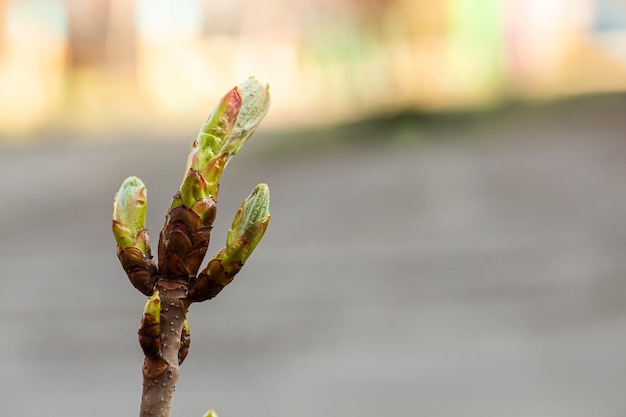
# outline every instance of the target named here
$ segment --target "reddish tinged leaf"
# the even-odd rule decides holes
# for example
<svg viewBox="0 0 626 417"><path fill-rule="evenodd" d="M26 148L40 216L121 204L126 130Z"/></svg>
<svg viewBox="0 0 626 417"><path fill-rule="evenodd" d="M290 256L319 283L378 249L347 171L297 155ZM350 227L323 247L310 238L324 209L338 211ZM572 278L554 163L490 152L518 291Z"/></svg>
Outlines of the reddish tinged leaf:
<svg viewBox="0 0 626 417"><path fill-rule="evenodd" d="M235 126L242 104L242 98L236 86L224 96L208 118L201 130L197 138L194 142L188 160L185 172L192 168L199 170L212 158L218 153L223 143L231 133Z"/></svg>
<svg viewBox="0 0 626 417"><path fill-rule="evenodd" d="M220 152L226 152L231 156L235 155L257 128L269 109L270 104L269 87L261 84L253 77L250 78L237 86L237 88L241 95L243 103L239 112L235 127L221 148Z"/></svg>

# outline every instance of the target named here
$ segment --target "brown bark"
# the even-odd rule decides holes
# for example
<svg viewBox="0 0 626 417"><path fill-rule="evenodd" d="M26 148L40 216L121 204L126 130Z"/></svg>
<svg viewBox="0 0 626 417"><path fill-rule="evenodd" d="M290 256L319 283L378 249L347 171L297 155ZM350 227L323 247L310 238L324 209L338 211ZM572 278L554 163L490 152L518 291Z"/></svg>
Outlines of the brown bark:
<svg viewBox="0 0 626 417"><path fill-rule="evenodd" d="M132 284L145 295L152 296L157 290L159 295L150 302L160 301L160 313L157 318L154 309L146 307L138 333L140 345L145 355L143 370L143 386L140 417L169 417L179 374L179 367L187 355L190 343L189 331L185 324L187 311L191 302L199 302L212 298L231 282L243 264L229 265L227 273L219 259L213 259L204 270L195 276L206 253L210 238L210 232L215 216L215 200L206 197L202 202L204 209L202 217L184 205L179 205L169 210L160 235L158 251L159 255L158 266L151 256L148 232L144 229L138 232L137 239L146 243L145 254L137 247L131 246L123 249L118 246L118 257ZM181 199L179 192L174 197L174 203ZM115 234L117 223L114 219L113 226Z"/></svg>
<svg viewBox="0 0 626 417"><path fill-rule="evenodd" d="M219 260L212 260L199 276L199 280L193 280L186 276L181 279L168 279L169 277L159 276L154 289L159 292L160 304L160 322L158 326L153 319L148 319L144 316L139 332L140 343L145 355L143 370L143 387L140 417L169 417L179 374L180 365L187 355L190 343L188 328L185 327L186 314L191 303L202 301L212 298L231 281L239 270L238 267L228 275L224 270Z"/></svg>
<svg viewBox="0 0 626 417"><path fill-rule="evenodd" d="M166 417L170 415L173 397L179 375L179 351L181 347L181 338L183 331L183 326L189 305L187 298L187 282L160 280L157 284L156 288L159 292L161 303L160 332L160 358L153 355L145 358L143 369L143 386L140 417Z"/></svg>

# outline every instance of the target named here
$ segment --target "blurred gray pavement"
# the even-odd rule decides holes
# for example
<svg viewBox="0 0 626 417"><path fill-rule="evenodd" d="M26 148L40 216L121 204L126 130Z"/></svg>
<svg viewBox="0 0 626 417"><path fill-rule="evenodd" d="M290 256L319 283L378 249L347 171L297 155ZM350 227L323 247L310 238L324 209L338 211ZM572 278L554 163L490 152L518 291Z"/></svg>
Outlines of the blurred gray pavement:
<svg viewBox="0 0 626 417"><path fill-rule="evenodd" d="M438 137L412 144L381 137L363 146L311 146L282 153L270 134L262 131L232 160L223 177L211 254L220 248L238 204L259 181L270 184L272 220L265 238L236 280L214 300L192 306L189 317L193 339L174 401L173 417L199 417L211 407L223 417L362 417L366 416L423 417L618 417L626 414L626 97L615 96L528 108L486 121L449 128ZM0 417L114 417L138 415L142 354L135 336L145 298L132 288L116 259L110 225L113 195L126 175L139 175L148 186L150 232L156 242L169 200L178 186L192 136L183 135L168 142L142 139L105 144L54 142L0 150L0 266Z"/></svg>

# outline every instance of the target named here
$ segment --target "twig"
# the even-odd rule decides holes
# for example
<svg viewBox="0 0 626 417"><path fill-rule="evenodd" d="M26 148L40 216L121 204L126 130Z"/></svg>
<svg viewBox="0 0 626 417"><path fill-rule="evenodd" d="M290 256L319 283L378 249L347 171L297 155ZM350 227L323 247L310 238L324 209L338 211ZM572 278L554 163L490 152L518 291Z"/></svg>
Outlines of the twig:
<svg viewBox="0 0 626 417"><path fill-rule="evenodd" d="M145 226L147 204L146 189L139 177L130 177L125 180L115 198L113 217L113 231L117 244L118 257L133 286L148 297L138 333L140 345L144 351L143 386L140 417L169 417L179 375L179 368L187 355L190 344L190 334L186 314L191 303L204 301L212 298L234 279L263 236L269 222L269 190L266 184L259 184L245 200L236 214L226 239L226 244L209 262L206 268L197 274L207 250L216 210L217 193L222 172L228 160L235 155L255 130L269 108L269 89L252 78L228 92L211 114L194 142L187 162L186 173L179 190L174 196L159 238L157 266L152 256L148 232Z"/></svg>

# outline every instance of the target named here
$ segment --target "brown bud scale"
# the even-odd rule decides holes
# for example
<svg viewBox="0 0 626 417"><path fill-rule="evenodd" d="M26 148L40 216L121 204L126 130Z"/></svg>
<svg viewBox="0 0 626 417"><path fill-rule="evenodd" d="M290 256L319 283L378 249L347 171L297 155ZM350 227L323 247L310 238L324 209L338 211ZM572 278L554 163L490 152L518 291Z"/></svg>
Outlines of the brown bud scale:
<svg viewBox="0 0 626 417"><path fill-rule="evenodd" d="M139 249L135 247L129 247L125 249L118 248L118 256L123 268L134 287L144 294L148 296L152 295L157 278L156 273L157 267L152 257L143 255Z"/></svg>
<svg viewBox="0 0 626 417"><path fill-rule="evenodd" d="M189 299L194 302L199 302L214 298L222 289L232 281L242 265L238 265L234 268L232 273L227 274L222 265L219 259L212 259L205 269L199 274L197 278L190 286L188 293Z"/></svg>
<svg viewBox="0 0 626 417"><path fill-rule="evenodd" d="M149 314L143 313L142 319L140 327L138 331L139 343L146 357L154 359L162 358L161 350L160 331L160 324L157 322L155 317Z"/></svg>

